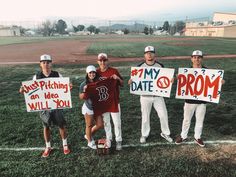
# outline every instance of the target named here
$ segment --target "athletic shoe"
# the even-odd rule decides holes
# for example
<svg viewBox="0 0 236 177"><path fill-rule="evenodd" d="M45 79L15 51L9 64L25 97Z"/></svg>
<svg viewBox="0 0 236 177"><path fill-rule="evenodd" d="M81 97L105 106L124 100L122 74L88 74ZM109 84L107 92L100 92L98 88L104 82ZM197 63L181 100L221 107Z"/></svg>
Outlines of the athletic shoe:
<svg viewBox="0 0 236 177"><path fill-rule="evenodd" d="M48 157L50 154L52 150L49 146L47 149L46 147L43 153L42 152L42 157Z"/></svg>
<svg viewBox="0 0 236 177"><path fill-rule="evenodd" d="M175 144L178 145L186 141L187 139L188 138L184 139L180 136L178 136L175 141Z"/></svg>
<svg viewBox="0 0 236 177"><path fill-rule="evenodd" d="M171 143L172 141L173 143L173 139L168 135L166 135L162 133L160 134L161 136L162 137L166 140Z"/></svg>
<svg viewBox="0 0 236 177"><path fill-rule="evenodd" d="M205 146L204 142L200 139L194 139L196 144L197 144L201 147L204 147Z"/></svg>
<svg viewBox="0 0 236 177"><path fill-rule="evenodd" d="M63 147L63 151L65 155L69 154L70 152L70 148L69 150L68 145L64 145Z"/></svg>
<svg viewBox="0 0 236 177"><path fill-rule="evenodd" d="M94 141L90 141L88 144L88 148L89 147L92 149L96 150L97 149L96 145Z"/></svg>
<svg viewBox="0 0 236 177"><path fill-rule="evenodd" d="M146 138L148 137L141 136L140 139L140 143L143 143L141 144L146 143Z"/></svg>
<svg viewBox="0 0 236 177"><path fill-rule="evenodd" d="M122 143L123 142L120 141L116 142L116 150L120 151L121 149L122 151Z"/></svg>

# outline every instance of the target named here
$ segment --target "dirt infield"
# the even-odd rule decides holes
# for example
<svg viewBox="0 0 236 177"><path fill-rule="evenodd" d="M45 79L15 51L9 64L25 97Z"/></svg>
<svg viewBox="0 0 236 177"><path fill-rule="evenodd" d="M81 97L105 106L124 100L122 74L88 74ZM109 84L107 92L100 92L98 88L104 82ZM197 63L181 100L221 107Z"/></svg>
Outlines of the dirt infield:
<svg viewBox="0 0 236 177"><path fill-rule="evenodd" d="M143 40L145 39L134 38L126 39L128 38L123 38L106 39L102 38L100 39L95 39L73 40L74 39L55 41L49 41L36 43L26 44L22 44L6 45L0 46L0 65L9 64L25 64L38 63L40 55L47 53L51 55L54 59L54 63L95 63L97 56L95 55L88 55L86 52L87 48L95 41L136 41ZM108 59L112 62L127 61L142 61L144 58L122 58L111 57ZM209 55L204 58L229 58L236 57L236 55ZM189 56L169 56L167 57L160 57L160 59L189 59ZM145 41L152 41L155 40L151 38ZM174 38L169 38L170 41ZM165 40L169 40L166 37ZM178 41L176 44L179 45Z"/></svg>

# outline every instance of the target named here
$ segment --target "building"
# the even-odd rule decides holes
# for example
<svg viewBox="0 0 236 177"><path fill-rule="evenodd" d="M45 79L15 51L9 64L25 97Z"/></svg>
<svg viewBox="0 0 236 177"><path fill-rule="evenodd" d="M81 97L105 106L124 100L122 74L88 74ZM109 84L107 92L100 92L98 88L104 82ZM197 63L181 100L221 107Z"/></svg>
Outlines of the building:
<svg viewBox="0 0 236 177"><path fill-rule="evenodd" d="M0 26L0 36L20 36L21 35L20 30L20 28L16 26L8 27Z"/></svg>
<svg viewBox="0 0 236 177"><path fill-rule="evenodd" d="M185 34L185 36L201 36L220 37L236 37L236 13L227 13L215 12L213 16L213 21L201 22L190 22L186 23Z"/></svg>
<svg viewBox="0 0 236 177"><path fill-rule="evenodd" d="M236 13L227 13L215 12L213 16L213 21L215 22L220 21L226 23L230 22L229 23L231 22L229 21L235 21L236 23Z"/></svg>

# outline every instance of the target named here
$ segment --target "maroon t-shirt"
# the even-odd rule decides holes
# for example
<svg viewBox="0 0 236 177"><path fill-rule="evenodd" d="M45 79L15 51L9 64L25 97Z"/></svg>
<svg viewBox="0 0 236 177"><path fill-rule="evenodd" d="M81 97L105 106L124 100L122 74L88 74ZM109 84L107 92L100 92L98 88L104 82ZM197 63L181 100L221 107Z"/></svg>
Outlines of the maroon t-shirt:
<svg viewBox="0 0 236 177"><path fill-rule="evenodd" d="M96 116L102 115L103 113L110 112L117 112L119 111L118 106L118 99L116 90L117 86L117 80L116 80L109 78L101 81L90 83L87 86L86 93L92 101L94 114Z"/></svg>
<svg viewBox="0 0 236 177"><path fill-rule="evenodd" d="M109 78L113 75L115 74L116 75L119 77L120 77L121 80L123 80L122 76L120 74L117 69L116 69L112 67L108 67L106 71L102 72L99 67L99 69L97 69L97 72L100 76L102 80L108 78ZM119 101L119 96L120 92L119 88L120 84L121 83L117 82L117 86L116 88L118 103Z"/></svg>

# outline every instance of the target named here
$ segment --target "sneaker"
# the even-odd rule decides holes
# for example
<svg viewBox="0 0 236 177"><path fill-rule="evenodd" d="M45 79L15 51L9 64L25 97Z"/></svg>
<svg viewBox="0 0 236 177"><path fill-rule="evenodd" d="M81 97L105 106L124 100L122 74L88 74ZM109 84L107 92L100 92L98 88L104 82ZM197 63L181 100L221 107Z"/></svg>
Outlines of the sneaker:
<svg viewBox="0 0 236 177"><path fill-rule="evenodd" d="M119 141L116 143L116 150L120 151L121 149L122 151L122 143L123 142Z"/></svg>
<svg viewBox="0 0 236 177"><path fill-rule="evenodd" d="M175 144L178 145L186 141L187 139L188 138L184 139L180 136L178 136L175 141Z"/></svg>
<svg viewBox="0 0 236 177"><path fill-rule="evenodd" d="M200 139L194 139L196 144L197 144L201 147L204 147L205 146L204 142Z"/></svg>
<svg viewBox="0 0 236 177"><path fill-rule="evenodd" d="M141 135L140 142L141 143L143 143L141 144L146 143L146 137L142 136Z"/></svg>
<svg viewBox="0 0 236 177"><path fill-rule="evenodd" d="M167 140L167 141L171 143L172 141L173 143L173 139L168 135L166 135L162 133L160 134L161 136L162 137Z"/></svg>
<svg viewBox="0 0 236 177"><path fill-rule="evenodd" d="M88 141L88 147L90 147L92 149L96 150L97 149L96 145L94 141L90 141L89 143Z"/></svg>
<svg viewBox="0 0 236 177"><path fill-rule="evenodd" d="M68 145L64 145L63 147L63 151L65 155L69 154L70 152L70 148L69 150Z"/></svg>
<svg viewBox="0 0 236 177"><path fill-rule="evenodd" d="M42 157L48 157L50 154L52 150L51 148L45 148L44 152L42 153Z"/></svg>

